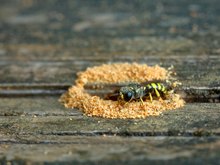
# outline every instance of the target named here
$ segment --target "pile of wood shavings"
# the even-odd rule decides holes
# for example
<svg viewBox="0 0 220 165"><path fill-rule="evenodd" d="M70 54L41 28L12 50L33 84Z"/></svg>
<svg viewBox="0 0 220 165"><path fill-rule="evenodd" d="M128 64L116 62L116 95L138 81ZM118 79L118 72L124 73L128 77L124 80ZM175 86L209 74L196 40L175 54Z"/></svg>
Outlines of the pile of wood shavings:
<svg viewBox="0 0 220 165"><path fill-rule="evenodd" d="M161 67L157 66L152 67L145 64L141 64L133 63L132 64L126 63L118 63L116 64L105 64L100 66L89 68L85 71L78 74L78 78L75 85L68 89L66 93L61 96L60 101L68 108L78 108L82 110L86 115L91 116L95 116L107 118L124 118L122 119L131 118L144 118L148 116L156 116L160 114L164 111L178 108L183 106L184 102L179 95L175 94L170 95L169 99L165 100L161 99L156 99L151 102L147 99L143 104L137 101L133 101L126 104L120 103L117 101L105 100L97 96L92 96L85 92L84 86L88 83L107 83L105 84L117 83L136 82L138 83L155 80L168 80L170 77L170 73L165 69Z"/></svg>
<svg viewBox="0 0 220 165"><path fill-rule="evenodd" d="M152 67L145 64L131 63L133 64L127 63L118 63L116 64L105 64L101 66L97 66L90 68L83 72L78 73L78 78L76 81L76 86L83 86L88 83L113 83L134 82L144 82L153 80L157 79L159 80L163 80L167 79L168 75L168 71L165 69L157 65Z"/></svg>

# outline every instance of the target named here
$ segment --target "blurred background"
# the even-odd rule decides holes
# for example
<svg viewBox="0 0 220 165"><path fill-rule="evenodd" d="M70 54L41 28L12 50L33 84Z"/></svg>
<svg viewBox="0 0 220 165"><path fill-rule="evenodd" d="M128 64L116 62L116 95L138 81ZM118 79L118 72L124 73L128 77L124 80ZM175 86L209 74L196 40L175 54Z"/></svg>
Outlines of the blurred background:
<svg viewBox="0 0 220 165"><path fill-rule="evenodd" d="M20 83L44 83L49 82L70 84L77 71L83 70L88 66L98 65L103 63L122 62L143 62L151 65L158 64L167 67L171 65L178 65L178 59L187 59L186 63L191 65L191 69L195 69L195 74L191 78L199 75L201 69L204 69L207 59L212 58L217 58L217 56L211 57L208 55L220 55L220 50L219 46L220 38L220 13L218 0L177 0L147 0L83 0L46 0L1 0L0 13L0 83L11 83L15 82ZM179 68L179 70L189 70L188 66L185 68ZM23 73L19 77L15 77L19 73ZM211 66L215 61L211 61ZM184 61L181 65L184 67Z"/></svg>

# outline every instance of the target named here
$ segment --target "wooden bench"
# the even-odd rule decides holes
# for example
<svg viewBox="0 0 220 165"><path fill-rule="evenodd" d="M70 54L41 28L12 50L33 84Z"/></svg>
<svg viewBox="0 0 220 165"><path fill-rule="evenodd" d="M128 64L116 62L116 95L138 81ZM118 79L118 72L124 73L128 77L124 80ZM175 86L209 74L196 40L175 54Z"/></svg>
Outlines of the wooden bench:
<svg viewBox="0 0 220 165"><path fill-rule="evenodd" d="M153 1L67 1L33 1L8 1L1 4L0 9L0 164L111 164L115 163L122 164L220 164L220 46L220 34L219 9L220 2L215 0L203 0L193 3L182 0L177 2L173 0L161 2ZM67 109L57 101L61 95L75 82L77 72L82 71L88 67L115 62L132 62L145 63L149 65L160 65L167 68L173 64L179 80L184 84L179 92L187 103L183 108L177 110L165 112L157 117L149 117L145 119L108 119L84 116L78 109Z"/></svg>

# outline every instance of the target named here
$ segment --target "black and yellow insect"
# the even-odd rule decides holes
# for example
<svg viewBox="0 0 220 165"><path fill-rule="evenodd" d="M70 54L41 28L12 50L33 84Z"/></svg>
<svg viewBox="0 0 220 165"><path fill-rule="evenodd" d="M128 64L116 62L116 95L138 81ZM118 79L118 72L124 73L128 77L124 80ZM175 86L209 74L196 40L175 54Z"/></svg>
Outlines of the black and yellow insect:
<svg viewBox="0 0 220 165"><path fill-rule="evenodd" d="M127 102L129 102L132 100L141 100L142 104L143 102L143 98L145 98L149 96L150 101L152 102L153 100L153 96L160 97L164 97L167 93L167 87L162 83L156 83L153 82L146 85L134 84L130 84L126 86L120 88L119 93L119 100L123 100Z"/></svg>

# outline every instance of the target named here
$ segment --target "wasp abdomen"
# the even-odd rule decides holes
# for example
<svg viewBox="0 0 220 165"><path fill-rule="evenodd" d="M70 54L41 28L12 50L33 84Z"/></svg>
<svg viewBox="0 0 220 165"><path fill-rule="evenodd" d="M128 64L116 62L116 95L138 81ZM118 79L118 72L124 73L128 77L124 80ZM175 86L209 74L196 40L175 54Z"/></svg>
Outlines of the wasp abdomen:
<svg viewBox="0 0 220 165"><path fill-rule="evenodd" d="M145 92L149 95L151 101L153 100L152 95L153 94L155 93L157 97L161 97L161 95L165 95L167 91L165 86L161 83L152 83L148 84L145 88Z"/></svg>
<svg viewBox="0 0 220 165"><path fill-rule="evenodd" d="M165 93L166 91L166 87L161 83L151 83L147 85L145 90L148 91L154 91L156 89L161 92Z"/></svg>

